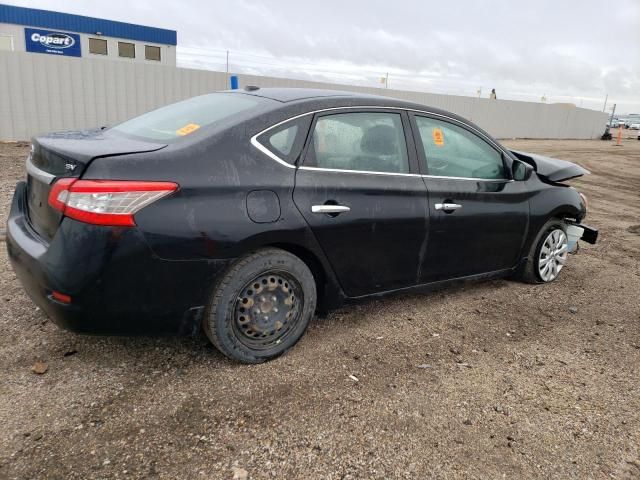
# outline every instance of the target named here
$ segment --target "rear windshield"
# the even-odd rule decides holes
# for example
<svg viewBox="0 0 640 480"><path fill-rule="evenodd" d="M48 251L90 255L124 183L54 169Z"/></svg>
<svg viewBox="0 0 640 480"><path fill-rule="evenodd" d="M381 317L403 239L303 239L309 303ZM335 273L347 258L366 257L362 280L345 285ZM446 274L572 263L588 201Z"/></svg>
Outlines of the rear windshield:
<svg viewBox="0 0 640 480"><path fill-rule="evenodd" d="M157 109L114 126L113 130L127 134L150 139L166 141L188 135L204 127L225 119L233 115L258 106L258 100L248 96L235 94L214 93L195 97Z"/></svg>

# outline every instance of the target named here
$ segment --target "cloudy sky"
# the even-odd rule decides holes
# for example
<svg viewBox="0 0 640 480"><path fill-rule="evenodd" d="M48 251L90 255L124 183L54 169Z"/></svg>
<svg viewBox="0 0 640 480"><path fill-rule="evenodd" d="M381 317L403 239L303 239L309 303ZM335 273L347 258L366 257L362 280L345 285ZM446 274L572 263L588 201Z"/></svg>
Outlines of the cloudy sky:
<svg viewBox="0 0 640 480"><path fill-rule="evenodd" d="M231 72L311 79L380 87L380 78L389 73L389 88L417 90L462 95L476 95L479 88L485 97L494 87L500 99L539 101L544 94L549 102L571 102L583 107L602 110L606 93L609 97L608 109L616 101L620 113L640 113L640 0L476 0L431 1L427 0L316 0L227 1L213 0L152 1L148 0L8 0L10 4L55 10L174 29L178 32L178 64L185 67L224 70L228 49Z"/></svg>

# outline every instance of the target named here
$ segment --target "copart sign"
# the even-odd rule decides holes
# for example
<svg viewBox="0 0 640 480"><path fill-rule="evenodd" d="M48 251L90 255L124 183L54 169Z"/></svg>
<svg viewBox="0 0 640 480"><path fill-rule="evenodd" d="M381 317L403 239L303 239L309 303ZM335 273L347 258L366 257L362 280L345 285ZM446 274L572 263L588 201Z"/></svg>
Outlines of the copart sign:
<svg viewBox="0 0 640 480"><path fill-rule="evenodd" d="M26 50L29 52L52 54L77 57L81 56L80 36L77 34L46 30L35 29L29 28L25 28L25 36Z"/></svg>

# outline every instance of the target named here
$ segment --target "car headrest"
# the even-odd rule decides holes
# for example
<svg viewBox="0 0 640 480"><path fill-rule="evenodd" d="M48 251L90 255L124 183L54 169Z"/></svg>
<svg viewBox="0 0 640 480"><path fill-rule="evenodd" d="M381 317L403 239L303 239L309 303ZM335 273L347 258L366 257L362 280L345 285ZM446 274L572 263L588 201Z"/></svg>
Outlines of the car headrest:
<svg viewBox="0 0 640 480"><path fill-rule="evenodd" d="M361 140L361 151L365 153L383 155L391 155L397 153L398 149L397 140L397 134L395 130L392 126L384 125L377 125L368 129L364 134Z"/></svg>

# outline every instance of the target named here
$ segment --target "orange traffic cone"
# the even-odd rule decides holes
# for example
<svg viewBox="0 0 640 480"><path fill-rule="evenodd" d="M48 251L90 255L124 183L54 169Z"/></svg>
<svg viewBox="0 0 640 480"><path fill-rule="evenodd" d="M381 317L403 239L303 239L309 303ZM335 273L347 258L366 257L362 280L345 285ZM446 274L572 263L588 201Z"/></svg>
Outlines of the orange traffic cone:
<svg viewBox="0 0 640 480"><path fill-rule="evenodd" d="M619 125L618 130L618 132L615 146L621 146L622 133L622 129Z"/></svg>

